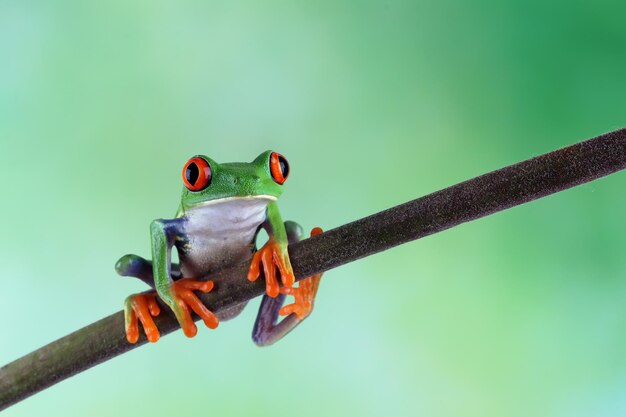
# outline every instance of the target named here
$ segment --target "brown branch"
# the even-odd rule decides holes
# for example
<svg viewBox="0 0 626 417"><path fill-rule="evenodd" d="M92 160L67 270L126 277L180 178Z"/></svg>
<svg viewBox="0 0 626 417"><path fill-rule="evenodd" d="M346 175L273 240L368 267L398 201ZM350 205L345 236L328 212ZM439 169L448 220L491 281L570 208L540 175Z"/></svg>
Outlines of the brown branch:
<svg viewBox="0 0 626 417"><path fill-rule="evenodd" d="M337 228L290 246L289 252L296 276L300 278L313 275L409 241L442 231L462 223L478 218L611 174L626 167L626 129L621 129L478 177ZM0 410L5 408L60 381L145 343L145 336L134 346L125 340L123 313L117 312L45 346L0 368ZM250 284L245 278L248 264L244 263L211 276L220 285L214 292L202 296L203 301L214 311L218 312L261 295L264 289L262 280ZM177 320L166 310L155 320L163 335L178 329Z"/></svg>

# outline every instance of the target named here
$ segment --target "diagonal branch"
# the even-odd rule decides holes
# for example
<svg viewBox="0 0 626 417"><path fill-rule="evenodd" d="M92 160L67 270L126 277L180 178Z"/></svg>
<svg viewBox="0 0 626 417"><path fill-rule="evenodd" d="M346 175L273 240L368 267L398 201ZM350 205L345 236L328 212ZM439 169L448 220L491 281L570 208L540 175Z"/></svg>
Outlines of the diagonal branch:
<svg viewBox="0 0 626 417"><path fill-rule="evenodd" d="M409 241L421 238L469 221L602 177L626 168L626 129L621 129L478 177L345 225L290 246L289 252L297 279L322 272ZM145 336L134 346L125 340L123 312L117 312L45 346L0 368L0 411L56 383L145 343ZM212 310L218 312L261 295L264 290L263 279L251 284L245 279L249 264L245 263L214 274L211 278L220 283L218 290L200 297ZM177 322L168 309L163 309L163 313L154 320L163 335L178 329Z"/></svg>

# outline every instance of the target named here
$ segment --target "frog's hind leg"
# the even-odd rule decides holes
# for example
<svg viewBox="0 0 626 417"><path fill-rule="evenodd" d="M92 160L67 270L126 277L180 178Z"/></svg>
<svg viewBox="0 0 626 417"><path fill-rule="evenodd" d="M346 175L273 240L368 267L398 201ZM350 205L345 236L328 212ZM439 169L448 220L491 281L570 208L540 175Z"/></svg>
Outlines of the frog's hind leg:
<svg viewBox="0 0 626 417"><path fill-rule="evenodd" d="M263 297L253 330L252 338L258 346L268 346L278 341L304 320L312 312L314 300L322 274L319 274L299 281L298 288L284 287L276 298L269 297L266 293ZM290 245L302 239L303 233L301 226L294 222L288 221L284 223ZM288 294L295 297L295 303L283 307L284 300ZM322 233L321 228L316 228L311 231L311 236ZM278 323L279 315L288 316Z"/></svg>
<svg viewBox="0 0 626 417"><path fill-rule="evenodd" d="M152 267L152 263L145 259L136 255L125 255L116 262L115 268L119 275L135 277L141 280L152 287L151 291L131 295L124 301L125 324L127 340L131 343L137 343L139 336L138 321L142 323L147 339L151 342L156 342L160 336L158 329L152 318L160 314L160 308L156 300L157 296L154 286ZM180 279L181 275L179 266L172 263L172 278L176 280Z"/></svg>
<svg viewBox="0 0 626 417"><path fill-rule="evenodd" d="M155 285L153 277L152 262L137 255L129 254L122 257L116 262L115 267L118 274L122 276L136 277L154 289ZM181 278L181 272L178 264L172 263L171 266L171 275L173 280L175 281Z"/></svg>

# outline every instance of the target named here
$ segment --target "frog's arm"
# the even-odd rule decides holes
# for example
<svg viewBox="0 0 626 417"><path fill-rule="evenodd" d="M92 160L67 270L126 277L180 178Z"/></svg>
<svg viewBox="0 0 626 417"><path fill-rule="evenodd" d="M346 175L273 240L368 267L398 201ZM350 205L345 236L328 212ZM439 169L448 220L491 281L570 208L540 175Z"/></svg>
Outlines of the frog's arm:
<svg viewBox="0 0 626 417"><path fill-rule="evenodd" d="M182 311L176 303L170 288L172 283L171 272L171 251L177 235L182 233L181 219L169 220L159 219L153 221L150 226L151 241L153 265L153 277L156 290L161 298L174 312L178 318Z"/></svg>
<svg viewBox="0 0 626 417"><path fill-rule="evenodd" d="M280 246L282 250L287 251L288 240L286 228L281 216L276 202L271 202L267 208L267 217L264 226L270 237L274 239Z"/></svg>
<svg viewBox="0 0 626 417"><path fill-rule="evenodd" d="M252 334L253 341L260 346L271 345L282 338L304 320L311 313L322 273L299 281L298 288L286 287L282 288L278 297L274 298L264 294L254 326ZM284 223L284 228L290 244L298 241L302 238L303 230L297 223L289 221ZM293 304L282 307L287 294L293 295L295 299ZM311 232L312 236L323 232L318 227ZM279 315L286 316L282 321L278 322Z"/></svg>
<svg viewBox="0 0 626 417"><path fill-rule="evenodd" d="M260 266L262 264L266 280L266 293L271 297L278 297L280 289L276 276L277 268L280 273L282 284L286 287L292 287L295 281L295 279L289 257L288 250L288 241L286 229L275 201L268 205L267 210L266 220L263 225L269 236L268 242L260 249L254 255L248 275L249 281L254 281L260 276Z"/></svg>
<svg viewBox="0 0 626 417"><path fill-rule="evenodd" d="M162 300L172 309L184 332L188 337L192 337L198 332L191 316L192 310L201 317L207 326L211 328L217 327L218 321L217 317L203 305L193 291L209 292L213 287L213 281L198 281L193 278L181 278L175 281L172 278L171 250L179 237L184 237L184 217L171 220L158 219L152 222L150 227L153 259L150 271L154 281L154 287ZM159 339L159 332L151 317L159 314L158 304L156 304L154 291L130 296L125 303L125 317L127 338L129 342L134 343L138 340L138 320L142 322L146 334L151 343ZM131 256L122 259L118 262L122 275L133 275L137 272L142 272L147 275L148 262Z"/></svg>

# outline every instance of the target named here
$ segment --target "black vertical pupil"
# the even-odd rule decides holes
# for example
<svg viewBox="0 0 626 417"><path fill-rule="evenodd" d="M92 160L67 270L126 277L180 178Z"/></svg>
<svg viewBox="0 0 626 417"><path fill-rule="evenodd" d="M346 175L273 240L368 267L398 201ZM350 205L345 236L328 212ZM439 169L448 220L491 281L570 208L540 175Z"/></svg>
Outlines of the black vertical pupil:
<svg viewBox="0 0 626 417"><path fill-rule="evenodd" d="M199 177L199 169L196 163L195 162L190 164L187 168L185 173L186 179L190 185L195 185Z"/></svg>
<svg viewBox="0 0 626 417"><path fill-rule="evenodd" d="M282 174L284 178L288 178L287 177L289 173L289 165L287 161L284 157L280 156L279 155L279 159L280 169Z"/></svg>

